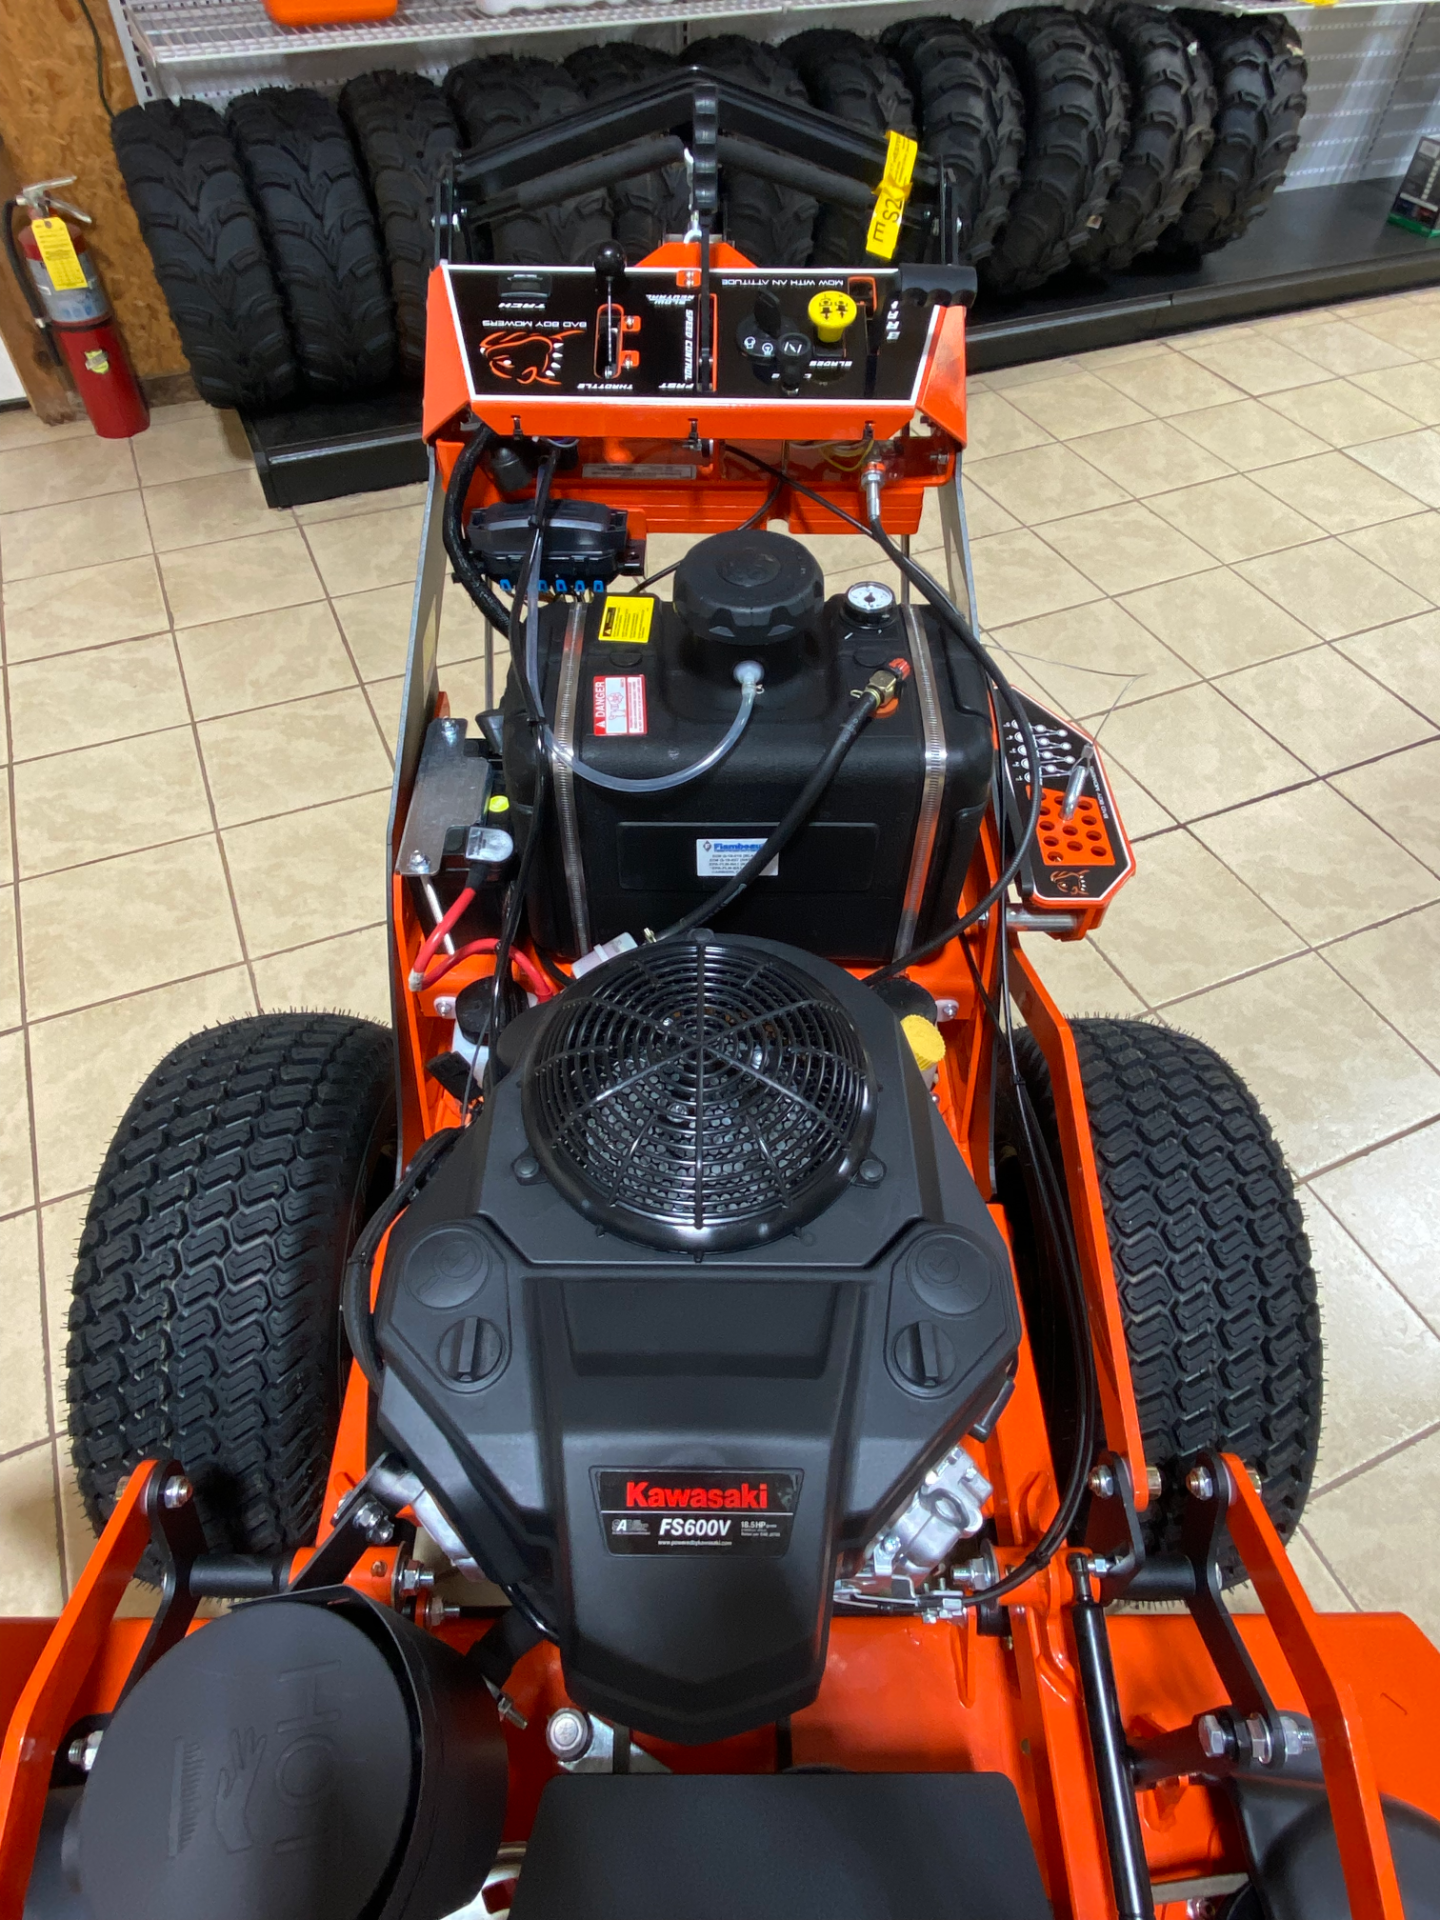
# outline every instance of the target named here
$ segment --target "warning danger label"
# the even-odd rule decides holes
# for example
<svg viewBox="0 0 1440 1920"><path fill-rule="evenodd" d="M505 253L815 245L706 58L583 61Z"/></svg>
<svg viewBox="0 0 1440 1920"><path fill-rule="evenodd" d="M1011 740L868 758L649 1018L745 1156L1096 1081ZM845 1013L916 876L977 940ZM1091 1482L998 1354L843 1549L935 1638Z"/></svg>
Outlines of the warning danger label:
<svg viewBox="0 0 1440 1920"><path fill-rule="evenodd" d="M593 1476L603 1531L609 1551L620 1554L683 1552L782 1555L788 1547L803 1476L800 1472L729 1473L706 1470L670 1470L664 1471L596 1469Z"/></svg>
<svg viewBox="0 0 1440 1920"><path fill-rule="evenodd" d="M596 676L593 683L593 732L598 736L644 735L647 731L646 683L644 674Z"/></svg>

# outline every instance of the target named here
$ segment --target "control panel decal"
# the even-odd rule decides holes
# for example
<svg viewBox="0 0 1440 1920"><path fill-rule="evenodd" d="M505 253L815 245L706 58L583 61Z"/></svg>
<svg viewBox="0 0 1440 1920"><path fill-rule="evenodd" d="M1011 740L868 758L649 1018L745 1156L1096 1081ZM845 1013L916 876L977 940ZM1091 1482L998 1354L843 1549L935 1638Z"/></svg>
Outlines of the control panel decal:
<svg viewBox="0 0 1440 1920"><path fill-rule="evenodd" d="M642 400L691 408L698 399L742 406L766 399L914 406L944 309L922 297L900 296L901 269L716 269L711 276L712 380L704 394L697 390L700 276L694 267L636 267L608 273L585 267L447 266L444 270L472 403L524 393L529 401Z"/></svg>

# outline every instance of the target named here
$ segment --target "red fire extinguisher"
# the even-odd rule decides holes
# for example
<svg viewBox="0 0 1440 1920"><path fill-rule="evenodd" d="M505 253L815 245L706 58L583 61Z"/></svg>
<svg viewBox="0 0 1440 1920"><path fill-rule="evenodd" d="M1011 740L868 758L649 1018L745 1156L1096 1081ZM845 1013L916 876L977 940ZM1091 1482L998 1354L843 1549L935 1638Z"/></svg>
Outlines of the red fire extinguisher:
<svg viewBox="0 0 1440 1920"><path fill-rule="evenodd" d="M52 194L53 189L71 184L75 175L26 186L4 209L5 238L18 275L24 280L20 260L28 271L27 297L39 325L72 374L85 409L99 437L122 438L136 435L149 425L149 409L130 364L92 253L88 248L83 227L91 224L90 217ZM12 218L17 205L29 212L31 222L15 237Z"/></svg>

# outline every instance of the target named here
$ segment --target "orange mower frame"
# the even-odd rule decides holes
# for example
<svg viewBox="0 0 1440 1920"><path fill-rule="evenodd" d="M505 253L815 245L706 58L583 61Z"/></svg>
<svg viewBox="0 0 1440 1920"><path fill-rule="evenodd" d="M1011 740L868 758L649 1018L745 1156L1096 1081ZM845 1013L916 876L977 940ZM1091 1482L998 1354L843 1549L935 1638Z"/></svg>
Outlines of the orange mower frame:
<svg viewBox="0 0 1440 1920"><path fill-rule="evenodd" d="M871 1771L997 1771L1014 1782L1055 1914L1099 1920L1118 1912L1106 1807L1080 1671L1072 1603L1087 1597L1094 1557L1062 1553L1002 1600L998 1628L972 1607L956 1618L836 1617L820 1696L790 1722L794 1762ZM1440 1714L1440 1654L1404 1615L1316 1614L1242 1461L1214 1460L1218 1504L1262 1610L1235 1618L1238 1636L1276 1707L1313 1722L1352 1913L1366 1920L1403 1920L1382 1799L1399 1799L1440 1820L1440 1760L1430 1731ZM934 1092L943 1119L1008 1241L993 1174L992 1032L984 998L1000 991L1000 940L1007 940L1009 989L1050 1070L1067 1205L1090 1314L1105 1452L1143 1512L1150 1487L1077 1052L1070 1030L1015 931L992 914L970 933L912 972L942 1006L946 1050ZM47 1791L75 1728L113 1709L158 1629L115 1615L155 1528L171 1463L149 1460L134 1472L59 1619L0 1619L0 1920L20 1920ZM583 465L662 465L681 442L707 444L694 481L559 479L556 488L604 498L649 534L701 534L739 525L768 498L765 476L730 457L741 444L863 519L853 448L787 448L794 409L781 399L726 409L723 423L697 400L686 431L615 404L532 420L524 397L494 422L497 429L579 433ZM388 835L392 875L426 725L449 712L436 661L447 565L439 532L444 491L472 404L437 268L425 424L433 450ZM919 417L870 420L893 465L884 522L894 537L916 533L929 495L940 494L957 600L966 592L957 490L964 438L964 311L945 313L924 377ZM1225 1682L1196 1620L1181 1613L1119 1612L1107 1620L1120 1727L1137 1746L1225 1704ZM1242 1833L1218 1783L1184 1774L1138 1789L1135 1812L1158 1915L1173 1920L1246 1873ZM1022 1562L1057 1508L1059 1490L1029 1337L1023 1335L1012 1401L974 1455L994 1490L995 1557L1002 1573ZM432 990L407 984L428 928L411 887L398 875L390 881L390 959L403 1165L438 1130L462 1121L457 1101L425 1073L449 1032ZM504 1838L523 1843L556 1763L544 1741L545 1718L567 1701L557 1652L544 1643L523 1657L507 1684L510 1791ZM335 1515L370 1466L371 1389L352 1364L330 1466L319 1535L293 1557L292 1574L333 1536ZM702 1747L643 1741L670 1769L690 1773L774 1770L774 1739L769 1729ZM402 1604L393 1546L364 1551L347 1581L384 1605ZM782 485L770 515L815 536L840 528L814 501ZM999 827L986 821L959 907L980 899L1001 867ZM164 1596L161 1637L207 1630L183 1596ZM490 1623L440 1618L431 1629L462 1650ZM1104 906L1052 918L1055 937L1083 938ZM489 956L463 959L446 980L447 993L492 971ZM694 248L670 246L645 263L686 269ZM469 505L497 497L479 477ZM744 262L717 244L715 263Z"/></svg>

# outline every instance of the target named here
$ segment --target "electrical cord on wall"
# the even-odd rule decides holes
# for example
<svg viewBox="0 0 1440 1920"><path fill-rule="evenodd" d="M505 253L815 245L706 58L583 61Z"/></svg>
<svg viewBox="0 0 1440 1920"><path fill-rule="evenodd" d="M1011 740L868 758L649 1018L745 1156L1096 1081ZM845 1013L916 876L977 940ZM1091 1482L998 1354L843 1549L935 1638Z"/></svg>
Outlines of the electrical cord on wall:
<svg viewBox="0 0 1440 1920"><path fill-rule="evenodd" d="M106 86L103 43L87 0L78 0L81 12L89 29L94 46L97 85L100 101L108 119L113 123L117 115L109 102Z"/></svg>

